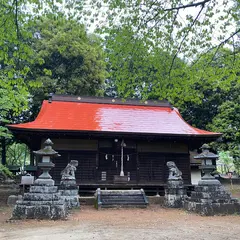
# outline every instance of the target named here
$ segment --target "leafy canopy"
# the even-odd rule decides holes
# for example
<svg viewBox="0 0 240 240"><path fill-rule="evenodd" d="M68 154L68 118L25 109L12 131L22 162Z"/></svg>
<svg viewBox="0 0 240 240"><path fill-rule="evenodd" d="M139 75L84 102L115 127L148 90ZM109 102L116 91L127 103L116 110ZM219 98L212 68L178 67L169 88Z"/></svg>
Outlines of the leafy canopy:
<svg viewBox="0 0 240 240"><path fill-rule="evenodd" d="M46 92L66 93L77 94L102 94L100 85L105 77L105 66L103 60L103 55L99 45L99 40L93 35L87 35L83 25L79 24L75 17L76 13L81 10L82 6L81 1L64 1L34 0L15 0L11 2L4 0L0 2L0 100L0 136L9 136L5 124L10 121L19 120L19 115L27 110L31 101L31 94L38 94L42 100ZM24 117L20 115L20 120ZM63 17L64 14L69 17Z"/></svg>
<svg viewBox="0 0 240 240"><path fill-rule="evenodd" d="M34 87L38 85L34 80L26 82L25 78L30 70L29 66L32 62L33 51L29 44L29 39L31 39L31 33L27 30L25 26L32 23L32 14L37 9L41 10L43 5L48 6L49 1L27 0L13 0L15 1L2 0L0 3L0 73L0 136L9 136L6 128L4 127L7 121L9 113L13 116L16 116L28 107L29 90L29 86ZM34 4L31 13L25 6L30 4Z"/></svg>
<svg viewBox="0 0 240 240"><path fill-rule="evenodd" d="M40 106L43 99L47 97L49 93L80 95L102 95L103 93L102 85L106 75L104 56L99 40L94 34L88 35L86 32L84 25L80 24L75 19L68 19L60 13L56 19L56 15L49 15L45 17L38 18L35 25L31 30L34 37L32 44L32 47L35 53L33 64L31 66L31 71L27 74L27 79L34 79L41 84L41 87L31 89L31 93L33 97L32 107L31 111L35 113Z"/></svg>
<svg viewBox="0 0 240 240"><path fill-rule="evenodd" d="M161 0L157 1L153 0L142 1L130 0L107 0L103 1L99 0L90 0L90 8L86 4L84 10L86 18L95 23L101 33L107 33L113 29L123 29L129 26L137 37L145 43L147 48L158 47L165 50L173 55L172 62L169 69L170 72L177 55L183 56L190 62L194 61L199 52L205 52L228 43L234 45L234 39L240 31L236 23L239 21L239 1L211 0L181 1L177 0L165 1ZM125 45L129 43L126 38Z"/></svg>
<svg viewBox="0 0 240 240"><path fill-rule="evenodd" d="M187 65L184 61L177 58L172 69L172 74L173 78L169 79L169 74L168 69L171 64L172 55L163 49L156 47L149 50L144 42L136 36L130 27L126 27L122 29L111 29L105 39L105 48L108 65L109 77L107 80L107 87L106 94L127 98L131 97L143 99L167 99L173 103L184 100L189 99L190 95L184 94L182 90L184 87L187 92L187 88L189 80L185 72Z"/></svg>

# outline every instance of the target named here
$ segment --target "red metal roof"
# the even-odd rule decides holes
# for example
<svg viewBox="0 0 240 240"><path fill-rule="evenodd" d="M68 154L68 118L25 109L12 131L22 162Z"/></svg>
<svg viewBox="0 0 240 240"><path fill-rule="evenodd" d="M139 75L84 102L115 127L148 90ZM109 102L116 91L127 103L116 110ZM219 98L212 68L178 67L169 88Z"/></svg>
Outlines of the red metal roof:
<svg viewBox="0 0 240 240"><path fill-rule="evenodd" d="M33 122L9 125L9 129L30 130L35 131L40 130L63 131L80 131L103 132L139 133L140 134L174 135L215 136L220 136L221 134L198 129L191 126L184 121L177 109L169 107L143 106L131 105L109 104L78 102L54 101L50 103L48 101L44 101L39 114Z"/></svg>

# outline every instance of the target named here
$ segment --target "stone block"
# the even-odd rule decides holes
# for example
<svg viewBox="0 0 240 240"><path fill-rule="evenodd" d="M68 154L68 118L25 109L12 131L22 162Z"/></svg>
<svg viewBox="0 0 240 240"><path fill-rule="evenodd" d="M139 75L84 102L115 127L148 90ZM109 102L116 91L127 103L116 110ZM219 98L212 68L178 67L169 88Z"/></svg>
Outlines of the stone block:
<svg viewBox="0 0 240 240"><path fill-rule="evenodd" d="M55 182L54 180L50 179L41 179L39 178L35 180L34 185L47 186L54 186Z"/></svg>
<svg viewBox="0 0 240 240"><path fill-rule="evenodd" d="M205 186L201 186L197 185L196 187L195 185L195 191L198 192L211 192L222 191L226 191L224 187L221 185L212 185L214 186L209 185Z"/></svg>
<svg viewBox="0 0 240 240"><path fill-rule="evenodd" d="M58 193L25 193L24 196L24 200L29 201L56 201L60 199L60 194Z"/></svg>
<svg viewBox="0 0 240 240"><path fill-rule="evenodd" d="M33 185L32 187L31 185L29 192L32 193L56 193L58 191L58 187L56 186L37 186Z"/></svg>
<svg viewBox="0 0 240 240"><path fill-rule="evenodd" d="M9 206L14 206L17 202L18 200L22 200L22 195L11 195L8 197L7 204Z"/></svg>
<svg viewBox="0 0 240 240"><path fill-rule="evenodd" d="M35 217L35 207L33 206L25 206L25 214L27 219L34 219Z"/></svg>
<svg viewBox="0 0 240 240"><path fill-rule="evenodd" d="M72 190L59 190L59 192L61 195L68 196L78 196L78 189L74 189Z"/></svg>
<svg viewBox="0 0 240 240"><path fill-rule="evenodd" d="M51 219L54 220L61 219L65 219L67 215L67 208L65 204L61 205L53 205L51 208Z"/></svg>
<svg viewBox="0 0 240 240"><path fill-rule="evenodd" d="M200 185L205 186L221 185L220 181L216 179L213 179L209 180L211 179L207 179L205 180L203 179L198 182L199 187Z"/></svg>
<svg viewBox="0 0 240 240"><path fill-rule="evenodd" d="M13 210L12 217L10 218L18 220L26 218L25 212L26 206L22 205L15 205L14 209Z"/></svg>
<svg viewBox="0 0 240 240"><path fill-rule="evenodd" d="M165 195L164 201L164 205L168 207L175 208L181 208L183 205L183 201L185 197L185 196L173 194L169 194Z"/></svg>
<svg viewBox="0 0 240 240"><path fill-rule="evenodd" d="M183 202L182 201L186 198L187 194L186 195L186 190L183 185L183 181L181 180L173 179L169 179L167 183L167 186L165 190L164 205L168 207L175 208L180 208L183 206Z"/></svg>
<svg viewBox="0 0 240 240"><path fill-rule="evenodd" d="M211 199L206 199L208 198L204 199L200 199L199 203L203 203L208 204L213 203L213 200Z"/></svg>
<svg viewBox="0 0 240 240"><path fill-rule="evenodd" d="M35 219L51 219L51 206L49 205L37 205L39 206L34 206L35 211L34 216Z"/></svg>
<svg viewBox="0 0 240 240"><path fill-rule="evenodd" d="M184 185L182 180L170 179L172 180L168 180L167 184L167 188L178 188L182 187L183 189Z"/></svg>
<svg viewBox="0 0 240 240"><path fill-rule="evenodd" d="M60 183L60 186L68 186L66 187L71 186L76 186L76 180L74 179L68 179L70 180L64 179L66 180L62 180Z"/></svg>
<svg viewBox="0 0 240 240"><path fill-rule="evenodd" d="M240 204L238 203L233 203L235 204L229 203L214 203L206 202L198 203L190 201L185 200L184 203L184 209L187 209L185 210L195 212L201 215L208 216L219 215L236 214L240 214Z"/></svg>
<svg viewBox="0 0 240 240"><path fill-rule="evenodd" d="M80 207L79 199L78 196L65 196L63 197L64 199L65 203L67 207L67 208L72 209L70 208L75 208Z"/></svg>

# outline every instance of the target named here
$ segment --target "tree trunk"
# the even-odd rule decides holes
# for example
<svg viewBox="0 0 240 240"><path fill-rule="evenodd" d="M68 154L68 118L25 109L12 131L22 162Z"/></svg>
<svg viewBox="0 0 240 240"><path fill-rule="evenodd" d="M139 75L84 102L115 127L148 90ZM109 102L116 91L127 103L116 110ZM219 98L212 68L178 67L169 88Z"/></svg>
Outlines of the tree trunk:
<svg viewBox="0 0 240 240"><path fill-rule="evenodd" d="M2 157L2 162L1 160L2 165L6 165L6 141L4 137L2 137L1 141L2 149L1 153Z"/></svg>

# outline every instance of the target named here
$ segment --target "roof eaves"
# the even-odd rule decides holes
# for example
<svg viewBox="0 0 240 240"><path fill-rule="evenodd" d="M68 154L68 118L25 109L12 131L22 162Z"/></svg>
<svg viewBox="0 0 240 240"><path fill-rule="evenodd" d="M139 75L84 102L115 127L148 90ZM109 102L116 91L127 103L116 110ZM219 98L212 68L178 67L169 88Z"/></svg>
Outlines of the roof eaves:
<svg viewBox="0 0 240 240"><path fill-rule="evenodd" d="M80 130L71 130L45 129L25 128L14 126L9 125L8 128L13 131L17 131L42 132L46 132L65 133L75 133L82 134L80 133L97 134L95 135L100 134L119 135L134 135L134 134L150 136L156 136L175 137L192 137L196 138L209 137L217 138L221 136L223 134L219 133L201 134L184 134L164 133L155 133L131 132L127 132L107 131L100 131Z"/></svg>

